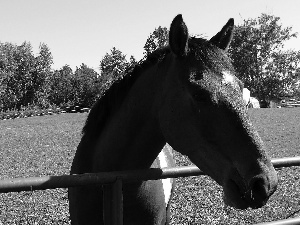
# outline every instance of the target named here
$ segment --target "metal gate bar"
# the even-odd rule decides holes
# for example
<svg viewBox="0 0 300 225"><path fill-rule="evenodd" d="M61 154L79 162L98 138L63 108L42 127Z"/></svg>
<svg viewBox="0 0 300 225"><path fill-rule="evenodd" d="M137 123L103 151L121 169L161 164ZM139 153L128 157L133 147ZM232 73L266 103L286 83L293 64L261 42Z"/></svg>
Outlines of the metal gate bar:
<svg viewBox="0 0 300 225"><path fill-rule="evenodd" d="M185 167L163 168L153 168L145 170L122 171L112 172L92 173L73 175L49 176L38 177L20 178L14 178L10 179L0 180L0 193L14 192L27 191L40 190L60 188L64 188L80 186L102 184L109 184L114 182L118 179L122 179L124 183L125 182L140 180L155 180L169 178L183 177L205 175L205 173L195 166L183 166ZM295 166L300 166L300 156L296 157L282 158L272 159L272 162L275 168Z"/></svg>
<svg viewBox="0 0 300 225"><path fill-rule="evenodd" d="M300 223L300 217L298 218L293 218L282 220L275 221L263 223L255 224L258 225L297 225L297 224L299 225Z"/></svg>
<svg viewBox="0 0 300 225"><path fill-rule="evenodd" d="M90 185L103 184L106 186L103 190L104 208L104 212L105 224L112 225L123 225L123 208L122 185L122 181L127 182L139 180L153 180L170 178L205 175L202 171L195 166L185 166L187 167L163 168L161 169L157 168L153 168L145 170L106 172L90 174L69 175L36 177L24 178L17 178L2 180L0 180L0 193L27 191L61 188ZM272 159L272 163L275 168L295 166L300 166L300 157L291 157L287 158L282 158ZM256 225L281 225L300 224L300 218L290 219L258 224Z"/></svg>

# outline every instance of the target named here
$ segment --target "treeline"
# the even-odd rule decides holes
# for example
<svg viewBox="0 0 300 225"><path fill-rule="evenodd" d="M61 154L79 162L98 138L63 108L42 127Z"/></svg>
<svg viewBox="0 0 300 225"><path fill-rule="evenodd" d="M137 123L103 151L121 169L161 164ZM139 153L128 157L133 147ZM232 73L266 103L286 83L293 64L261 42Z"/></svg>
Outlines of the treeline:
<svg viewBox="0 0 300 225"><path fill-rule="evenodd" d="M37 107L41 109L50 108L57 106L63 107L76 105L84 107L91 107L101 93L101 78L98 73L84 64L79 67L73 72L71 68L67 65L58 70L52 70L53 59L50 50L46 44L40 44L37 56L33 55L31 43L25 42L19 46L11 43L0 43L0 111L17 110L28 108Z"/></svg>
<svg viewBox="0 0 300 225"><path fill-rule="evenodd" d="M58 70L52 70L53 58L49 48L45 43L40 44L38 53L35 57L33 53L31 43L25 42L20 45L9 43L0 43L0 112L13 111L31 111L33 108L38 109L45 109L59 107L65 108L71 106L78 106L84 108L90 108L102 94L115 80L120 79L127 68L133 66L137 63L132 55L127 62L126 55L119 50L113 47L110 52L105 54L100 63L101 74L99 74L93 69L84 64L81 65L73 71L71 67L67 65Z"/></svg>
<svg viewBox="0 0 300 225"><path fill-rule="evenodd" d="M42 109L69 106L91 107L107 87L116 80L121 78L128 67L138 64L132 55L127 61L126 55L114 47L101 58L99 66L101 75L83 63L73 71L67 64L58 70L52 70L53 58L49 48L46 44L40 44L38 55L33 55L32 46L28 41L18 46L10 43L0 43L0 111L6 111L10 109L17 110L35 107ZM280 23L280 18L263 13L259 18L245 20L242 24L236 25L234 37L229 52L237 72L237 76L242 80L247 88L251 90L252 96L256 97L262 102L267 102L274 99L280 99L286 96L300 97L300 51L284 50L284 41L297 37L297 33L293 33L291 27L283 27ZM144 58L156 49L168 45L168 29L164 27L158 27L151 33L144 45Z"/></svg>

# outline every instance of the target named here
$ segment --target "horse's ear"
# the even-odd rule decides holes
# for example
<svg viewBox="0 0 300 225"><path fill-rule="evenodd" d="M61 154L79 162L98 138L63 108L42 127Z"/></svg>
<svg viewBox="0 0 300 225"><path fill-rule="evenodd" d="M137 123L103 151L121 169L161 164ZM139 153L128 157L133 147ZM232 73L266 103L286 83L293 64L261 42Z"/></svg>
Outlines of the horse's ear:
<svg viewBox="0 0 300 225"><path fill-rule="evenodd" d="M178 56L183 56L187 54L188 48L188 39L189 37L188 30L182 18L182 16L183 15L179 14L172 21L169 33L169 44L172 51L174 53Z"/></svg>
<svg viewBox="0 0 300 225"><path fill-rule="evenodd" d="M218 47L224 50L227 50L230 43L232 39L233 35L234 23L234 19L232 18L228 20L228 21L225 25L220 32L218 32L215 36L210 39L210 42L217 46Z"/></svg>

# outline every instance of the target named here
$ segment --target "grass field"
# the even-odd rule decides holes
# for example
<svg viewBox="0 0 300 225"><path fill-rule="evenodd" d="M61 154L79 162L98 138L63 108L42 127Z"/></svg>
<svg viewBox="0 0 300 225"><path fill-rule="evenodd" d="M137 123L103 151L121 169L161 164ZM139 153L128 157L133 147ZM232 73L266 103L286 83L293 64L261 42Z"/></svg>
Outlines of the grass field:
<svg viewBox="0 0 300 225"><path fill-rule="evenodd" d="M71 163L81 136L81 130L87 114L65 114L59 115L0 121L0 179L19 177L24 177L48 175L60 175L69 173ZM224 206L221 189L216 183L206 176L185 178L178 178L176 192L172 202L172 224L249 224L300 216L300 167L278 169L279 181L279 186L277 191L271 198L267 205L261 209L253 210L237 210ZM70 224L68 210L67 189L54 190L0 194L0 224ZM300 156L300 108L293 109L256 109L250 110L250 115L254 124L258 130L268 149L268 153L272 158L279 157ZM190 163L187 159L179 154L176 154L177 165L189 165Z"/></svg>

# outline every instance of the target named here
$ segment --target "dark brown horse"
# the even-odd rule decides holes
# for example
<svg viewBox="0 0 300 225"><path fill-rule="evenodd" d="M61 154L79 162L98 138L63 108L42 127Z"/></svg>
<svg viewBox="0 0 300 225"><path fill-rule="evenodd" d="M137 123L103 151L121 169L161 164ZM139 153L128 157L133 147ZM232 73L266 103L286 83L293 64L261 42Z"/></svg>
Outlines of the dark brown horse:
<svg viewBox="0 0 300 225"><path fill-rule="evenodd" d="M170 26L169 41L169 47L157 50L120 80L112 85L97 102L90 112L83 130L83 135L75 156L70 174L76 174L107 171L133 170L172 165L173 161L170 151L166 149L156 158L167 143L177 151L189 157L191 161L223 187L226 204L242 209L249 207L256 208L263 206L276 189L277 185L277 175L265 151L264 146L258 134L253 127L248 117L242 94L243 84L236 78L232 63L225 53L232 38L234 22L231 18L219 33L209 40L205 40L201 38L191 38L181 15L177 15ZM124 224L167 224L169 216L167 206L170 195L165 193L163 186L172 189L171 184L163 185L162 180L154 181L138 182L131 184L124 184L123 189L124 215ZM101 185L94 187L78 187L69 189L70 212L72 224L88 225L95 224L103 224L103 202Z"/></svg>

